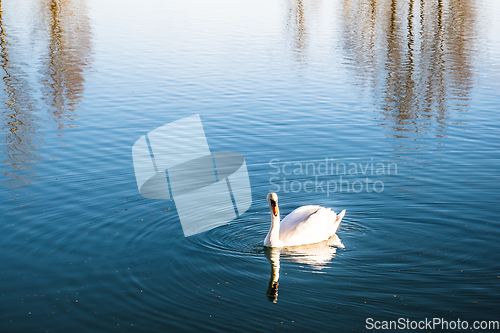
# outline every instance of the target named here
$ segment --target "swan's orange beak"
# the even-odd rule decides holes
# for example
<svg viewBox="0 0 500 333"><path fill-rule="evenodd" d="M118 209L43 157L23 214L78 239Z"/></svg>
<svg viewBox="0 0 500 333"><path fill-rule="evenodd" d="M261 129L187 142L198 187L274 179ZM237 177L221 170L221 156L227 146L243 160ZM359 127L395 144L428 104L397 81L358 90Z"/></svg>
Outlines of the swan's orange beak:
<svg viewBox="0 0 500 333"><path fill-rule="evenodd" d="M272 211L273 215L277 217L279 213L278 210L278 208L276 204L273 204L272 207Z"/></svg>

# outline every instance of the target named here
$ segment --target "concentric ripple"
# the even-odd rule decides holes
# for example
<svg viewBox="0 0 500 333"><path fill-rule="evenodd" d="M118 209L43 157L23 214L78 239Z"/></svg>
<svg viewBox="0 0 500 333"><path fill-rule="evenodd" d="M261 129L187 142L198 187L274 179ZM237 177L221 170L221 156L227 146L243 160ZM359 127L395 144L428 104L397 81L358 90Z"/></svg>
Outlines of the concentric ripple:
<svg viewBox="0 0 500 333"><path fill-rule="evenodd" d="M216 228L196 236L187 238L194 245L214 251L223 253L239 257L246 256L254 257L258 256L261 257L264 249L263 240L267 233L268 226L259 215L253 214L249 217L241 218L233 221L229 224Z"/></svg>

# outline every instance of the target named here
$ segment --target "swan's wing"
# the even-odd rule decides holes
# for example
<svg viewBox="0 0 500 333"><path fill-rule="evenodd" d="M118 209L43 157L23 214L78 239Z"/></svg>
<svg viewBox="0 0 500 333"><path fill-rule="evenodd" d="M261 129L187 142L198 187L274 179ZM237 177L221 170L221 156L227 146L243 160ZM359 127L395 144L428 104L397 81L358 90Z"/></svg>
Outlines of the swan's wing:
<svg viewBox="0 0 500 333"><path fill-rule="evenodd" d="M337 222L337 214L330 209L319 206L304 206L297 209L283 219L280 228L280 239L284 244L289 246L313 243L320 242L326 240L335 233L340 223L340 218Z"/></svg>
<svg viewBox="0 0 500 333"><path fill-rule="evenodd" d="M280 238L281 240L281 235L285 235L289 234L296 229L297 225L307 220L310 216L318 211L322 207L318 205L306 205L308 206L303 206L296 209L289 214L281 221L280 226Z"/></svg>

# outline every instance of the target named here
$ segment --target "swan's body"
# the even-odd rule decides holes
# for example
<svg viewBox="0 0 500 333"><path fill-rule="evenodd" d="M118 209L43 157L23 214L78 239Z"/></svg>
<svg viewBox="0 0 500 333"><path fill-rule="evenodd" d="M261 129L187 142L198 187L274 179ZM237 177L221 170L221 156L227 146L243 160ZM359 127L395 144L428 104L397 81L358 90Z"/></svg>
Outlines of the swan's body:
<svg viewBox="0 0 500 333"><path fill-rule="evenodd" d="M315 205L302 206L293 211L280 222L280 217L277 196L274 192L268 195L268 201L271 207L271 212L272 220L271 227L264 241L264 245L268 247L277 247L296 246L321 242L327 240L335 234L345 213L345 209L338 215L330 209Z"/></svg>

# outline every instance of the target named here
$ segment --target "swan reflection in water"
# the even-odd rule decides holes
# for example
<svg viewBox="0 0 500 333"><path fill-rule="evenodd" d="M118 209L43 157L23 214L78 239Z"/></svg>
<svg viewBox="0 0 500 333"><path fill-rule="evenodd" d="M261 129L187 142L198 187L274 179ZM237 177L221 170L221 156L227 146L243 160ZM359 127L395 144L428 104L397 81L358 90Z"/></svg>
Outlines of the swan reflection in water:
<svg viewBox="0 0 500 333"><path fill-rule="evenodd" d="M265 248L265 253L271 264L271 274L266 294L269 301L276 303L278 298L278 292L280 263L281 257L286 260L289 260L301 264L310 266L313 270L322 270L335 256L337 248L343 248L344 246L338 236L334 235L329 240L319 243L291 247L275 248Z"/></svg>

